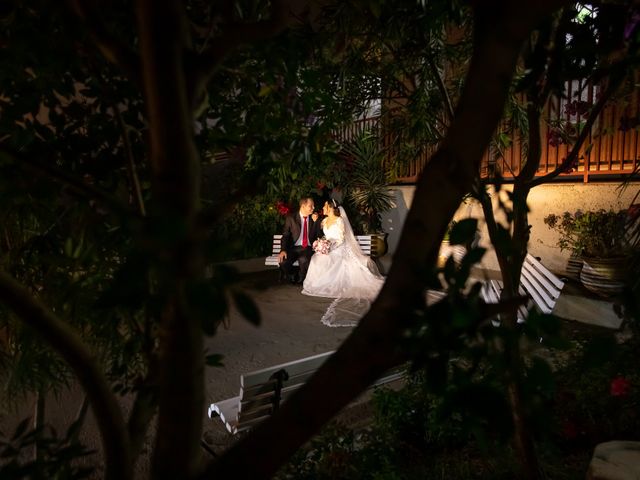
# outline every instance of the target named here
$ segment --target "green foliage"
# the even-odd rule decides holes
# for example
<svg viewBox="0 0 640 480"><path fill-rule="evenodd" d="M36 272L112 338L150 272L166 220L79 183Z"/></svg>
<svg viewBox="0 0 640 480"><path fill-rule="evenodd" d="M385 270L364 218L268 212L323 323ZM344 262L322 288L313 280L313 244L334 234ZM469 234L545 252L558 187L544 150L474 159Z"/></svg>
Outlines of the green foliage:
<svg viewBox="0 0 640 480"><path fill-rule="evenodd" d="M499 425L508 420L509 412L503 395L490 388L492 376L485 367L476 369L476 384L470 384L468 373L458 380L460 386L441 394L432 391L425 371L410 376L405 386L398 390L385 388L376 390L372 398L373 416L371 424L357 430L338 424L330 425L305 448L301 450L277 478L324 479L390 479L443 478L458 480L473 478L491 480L512 478L515 468L507 433ZM524 369L526 398L539 398L525 410L537 421L535 427L542 467L550 478L565 480L583 478L595 444L612 438L634 440L640 424L640 377L633 366L638 346L636 339L619 346L608 333L579 330L572 335L573 349L561 352L541 346L536 351L550 360L545 362L539 355L530 358Z"/></svg>
<svg viewBox="0 0 640 480"><path fill-rule="evenodd" d="M618 440L636 439L640 421L637 410L640 406L640 376L633 366L637 355L638 341L636 337L622 345L617 344L606 334L601 334L580 340L580 353L575 360L562 366L556 374L556 380L559 387L554 403L553 418L557 426L556 434L558 441L565 449L574 449L584 445L590 446L614 438Z"/></svg>
<svg viewBox="0 0 640 480"><path fill-rule="evenodd" d="M52 428L28 429L31 418L26 418L19 423L11 437L5 437L0 431L0 456L3 460L0 464L0 478L10 480L31 479L76 480L90 477L94 469L86 466L82 466L78 460L94 453L78 442L76 437L77 433L73 424L63 437L59 437ZM38 449L38 456L34 459L32 453L34 448Z"/></svg>
<svg viewBox="0 0 640 480"><path fill-rule="evenodd" d="M576 211L575 213L565 212L560 216L551 213L544 218L545 225L561 234L557 244L563 250L568 249L578 256L607 258L623 256L629 253L630 246L628 241L629 225L626 209L618 212L602 210L595 211Z"/></svg>
<svg viewBox="0 0 640 480"><path fill-rule="evenodd" d="M360 222L354 220L356 225L360 224L364 234L377 233L382 233L381 214L393 207L393 194L389 187L393 180L391 171L385 162L386 156L385 151L381 146L380 139L370 132L366 131L344 147L345 152L350 158L353 163L353 168L348 185L348 198L364 221Z"/></svg>
<svg viewBox="0 0 640 480"><path fill-rule="evenodd" d="M248 198L243 202L239 204L214 227L210 248L212 257L218 261L235 259L252 258L271 255L272 247L272 235L283 232L285 215L279 210L275 200L266 196L257 196L252 198Z"/></svg>

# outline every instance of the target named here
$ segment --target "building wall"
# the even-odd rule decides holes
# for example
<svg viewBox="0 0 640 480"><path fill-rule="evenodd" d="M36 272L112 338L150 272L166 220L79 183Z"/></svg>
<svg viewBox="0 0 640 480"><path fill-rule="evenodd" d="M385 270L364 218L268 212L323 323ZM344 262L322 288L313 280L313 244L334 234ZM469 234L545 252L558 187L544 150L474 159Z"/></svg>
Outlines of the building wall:
<svg viewBox="0 0 640 480"><path fill-rule="evenodd" d="M536 256L541 257L544 264L551 270L560 274L564 273L569 252L561 252L557 245L558 235L544 224L543 218L550 213L560 214L566 211L607 209L618 210L626 208L631 204L635 196L640 190L640 182L632 183L625 190L621 190L618 183L597 183L551 184L538 186L530 192L528 200L530 210L529 221L532 226L529 252ZM383 215L383 225L388 234L389 253L380 261L387 272L392 260L392 255L397 246L403 224L413 199L415 187L411 186L394 187L396 208ZM491 245L480 205L476 201L470 200L460 206L454 217L455 219L478 218L481 236L480 245L488 250L480 266L491 271L498 271L499 269L495 253ZM505 224L504 216L496 215ZM506 195L503 191L502 198L506 203ZM634 201L640 204L640 197ZM511 188L507 185L506 190Z"/></svg>

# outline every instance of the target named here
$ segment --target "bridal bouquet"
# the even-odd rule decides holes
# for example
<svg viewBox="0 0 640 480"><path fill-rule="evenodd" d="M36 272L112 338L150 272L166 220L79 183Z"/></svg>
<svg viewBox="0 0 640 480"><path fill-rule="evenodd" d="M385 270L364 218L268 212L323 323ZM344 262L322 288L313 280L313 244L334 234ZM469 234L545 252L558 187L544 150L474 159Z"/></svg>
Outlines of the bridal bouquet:
<svg viewBox="0 0 640 480"><path fill-rule="evenodd" d="M330 250L331 245L330 241L324 238L321 238L314 241L312 247L315 252L321 254L328 254Z"/></svg>

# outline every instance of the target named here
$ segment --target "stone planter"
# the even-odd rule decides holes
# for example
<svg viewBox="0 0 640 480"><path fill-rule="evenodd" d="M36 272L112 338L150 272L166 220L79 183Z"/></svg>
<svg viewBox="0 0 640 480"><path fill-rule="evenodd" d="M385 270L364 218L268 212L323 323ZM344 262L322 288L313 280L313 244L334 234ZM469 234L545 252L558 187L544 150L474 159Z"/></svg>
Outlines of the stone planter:
<svg viewBox="0 0 640 480"><path fill-rule="evenodd" d="M569 278L575 280L580 280L580 276L583 266L583 259L574 254L569 257L565 270L565 275Z"/></svg>
<svg viewBox="0 0 640 480"><path fill-rule="evenodd" d="M371 234L371 258L379 258L386 254L388 250L388 245L387 241L388 233L378 233L376 234Z"/></svg>
<svg viewBox="0 0 640 480"><path fill-rule="evenodd" d="M454 262L458 265L466 253L466 249L461 245L450 245L449 240L443 240L440 247L438 258L438 267L442 268L445 264L448 257L453 256Z"/></svg>
<svg viewBox="0 0 640 480"><path fill-rule="evenodd" d="M584 258L582 270L580 274L580 281L587 289L603 297L609 297L617 295L623 291L625 284L628 262L627 257L616 257L614 258Z"/></svg>

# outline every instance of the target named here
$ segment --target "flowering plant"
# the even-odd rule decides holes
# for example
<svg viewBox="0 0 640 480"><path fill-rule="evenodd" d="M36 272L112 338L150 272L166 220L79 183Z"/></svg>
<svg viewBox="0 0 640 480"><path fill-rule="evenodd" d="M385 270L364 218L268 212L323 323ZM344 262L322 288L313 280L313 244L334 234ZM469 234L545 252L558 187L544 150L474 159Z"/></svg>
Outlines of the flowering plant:
<svg viewBox="0 0 640 480"><path fill-rule="evenodd" d="M331 245L330 241L323 237L314 241L312 246L314 251L317 253L322 254L328 254L330 250Z"/></svg>
<svg viewBox="0 0 640 480"><path fill-rule="evenodd" d="M576 211L575 213L565 212L561 215L549 214L544 219L545 225L561 234L557 244L562 250L568 249L577 255L588 257L611 258L625 255L629 248L627 239L628 235L628 215L626 209L618 212L602 210L595 211Z"/></svg>
<svg viewBox="0 0 640 480"><path fill-rule="evenodd" d="M611 380L610 387L610 392L611 396L622 397L626 396L630 393L631 387L631 382L624 377L619 376Z"/></svg>
<svg viewBox="0 0 640 480"><path fill-rule="evenodd" d="M279 201L277 202L276 203L276 208L279 214L283 216L286 216L291 210L291 209L285 202Z"/></svg>

